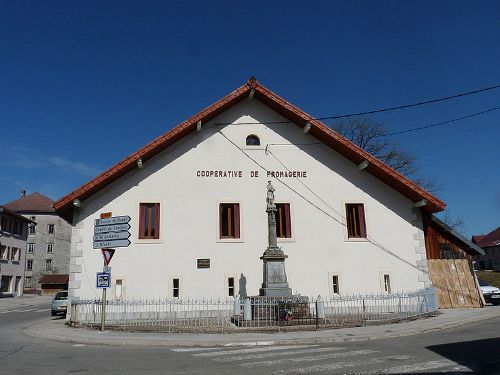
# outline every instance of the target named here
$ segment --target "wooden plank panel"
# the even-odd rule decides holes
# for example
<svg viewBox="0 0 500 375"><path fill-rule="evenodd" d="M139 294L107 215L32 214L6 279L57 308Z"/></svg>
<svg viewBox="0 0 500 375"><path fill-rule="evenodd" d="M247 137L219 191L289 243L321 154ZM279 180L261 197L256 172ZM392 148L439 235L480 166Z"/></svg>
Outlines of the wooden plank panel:
<svg viewBox="0 0 500 375"><path fill-rule="evenodd" d="M464 302L462 307L469 308L473 308L471 297L465 280L466 276L463 269L463 263L461 259L454 259L453 261L456 271L456 278L455 283L459 282L458 283L459 293L459 299Z"/></svg>
<svg viewBox="0 0 500 375"><path fill-rule="evenodd" d="M446 281L442 271L441 262L442 261L433 259L428 261L429 267L430 278L437 292L439 308L447 309L452 307L451 299L449 295Z"/></svg>
<svg viewBox="0 0 500 375"><path fill-rule="evenodd" d="M460 307L459 299L457 295L457 292L454 280L451 274L455 271L455 267L451 264L449 260L441 260L440 264L441 264L442 273L445 279L448 291L451 301L451 308L456 308Z"/></svg>
<svg viewBox="0 0 500 375"><path fill-rule="evenodd" d="M464 275L465 275L464 280L466 284L469 294L471 301L472 307L477 308L481 307L481 303L479 293L476 286L470 265L468 259L463 259L461 262Z"/></svg>

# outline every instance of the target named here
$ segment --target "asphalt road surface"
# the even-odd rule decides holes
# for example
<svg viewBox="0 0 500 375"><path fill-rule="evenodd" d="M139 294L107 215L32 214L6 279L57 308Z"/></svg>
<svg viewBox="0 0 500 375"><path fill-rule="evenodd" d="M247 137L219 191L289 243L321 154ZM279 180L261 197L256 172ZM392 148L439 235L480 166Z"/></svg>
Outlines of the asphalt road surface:
<svg viewBox="0 0 500 375"><path fill-rule="evenodd" d="M242 346L203 348L170 348L68 344L31 338L23 334L23 329L41 320L55 319L50 316L49 299L37 305L25 306L9 309L4 307L0 312L0 375L21 374L179 374L400 374L409 373L500 374L500 317L451 329L407 337L335 344L307 345Z"/></svg>

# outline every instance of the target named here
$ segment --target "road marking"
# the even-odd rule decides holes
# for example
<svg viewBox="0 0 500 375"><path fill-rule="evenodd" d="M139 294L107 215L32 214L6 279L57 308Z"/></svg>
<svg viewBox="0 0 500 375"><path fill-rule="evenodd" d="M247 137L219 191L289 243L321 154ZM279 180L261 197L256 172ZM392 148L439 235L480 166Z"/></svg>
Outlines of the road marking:
<svg viewBox="0 0 500 375"><path fill-rule="evenodd" d="M346 349L344 348L337 347L335 348L314 348L301 350L282 352L275 352L259 354L236 356L225 358L215 359L216 362L227 362L247 360L258 359L262 359L276 356L304 354L325 352L336 351Z"/></svg>
<svg viewBox="0 0 500 375"><path fill-rule="evenodd" d="M228 347L237 346L265 346L274 345L274 342L272 341L259 341L255 342L251 342L231 343L227 343L222 346Z"/></svg>
<svg viewBox="0 0 500 375"><path fill-rule="evenodd" d="M41 310L36 310L36 312L44 312L52 310L50 309L39 309Z"/></svg>
<svg viewBox="0 0 500 375"><path fill-rule="evenodd" d="M219 350L223 348L221 347L197 347L195 348L185 348L171 349L172 351L177 352L193 352L200 351L215 350Z"/></svg>
<svg viewBox="0 0 500 375"><path fill-rule="evenodd" d="M239 354L249 353L262 352L267 352L271 350L284 350L296 348L308 347L310 345L295 345L293 346L282 346L270 347L258 348L246 349L230 350L214 352L193 354L194 356L201 357L224 356L222 355Z"/></svg>
<svg viewBox="0 0 500 375"><path fill-rule="evenodd" d="M411 356L403 355L395 356L379 357L370 359L365 361L352 362L354 361L332 363L321 365L316 365L303 368L295 368L293 369L281 370L274 373L278 375L294 373L297 374L305 374L323 372L343 368L361 366L371 366L373 365L387 362L389 360L407 360L411 358ZM372 372L364 373L362 374L379 374L379 371L376 370Z"/></svg>
<svg viewBox="0 0 500 375"><path fill-rule="evenodd" d="M77 347L83 347L87 345L83 344L75 344L72 346Z"/></svg>
<svg viewBox="0 0 500 375"><path fill-rule="evenodd" d="M255 362L250 362L241 364L241 366L246 367L268 366L272 366L290 363L291 362L312 362L322 360L327 360L337 358L347 357L377 353L380 351L366 350L357 350L355 351L346 352L338 353L334 353L312 356L274 360Z"/></svg>
<svg viewBox="0 0 500 375"><path fill-rule="evenodd" d="M379 374L400 374L405 373L420 372L440 368L450 366L454 366L458 365L457 363L449 360L437 360L433 361L430 361L416 364L400 366L392 367L378 371Z"/></svg>
<svg viewBox="0 0 500 375"><path fill-rule="evenodd" d="M22 313L35 311L33 312L42 312L51 310L49 309L41 309L43 310L31 309L22 310L16 309L12 309L14 310L4 310L0 311L0 314L3 314L15 312Z"/></svg>

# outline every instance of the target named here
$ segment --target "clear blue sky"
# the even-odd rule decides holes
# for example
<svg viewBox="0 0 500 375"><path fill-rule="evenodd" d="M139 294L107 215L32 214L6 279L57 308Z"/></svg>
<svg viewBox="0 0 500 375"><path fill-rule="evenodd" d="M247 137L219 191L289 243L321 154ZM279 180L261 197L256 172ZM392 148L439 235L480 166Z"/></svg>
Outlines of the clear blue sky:
<svg viewBox="0 0 500 375"><path fill-rule="evenodd" d="M140 147L239 86L253 74L265 85L315 117L355 112L431 99L500 83L500 1L396 1L392 2L272 1L183 2L151 1L16 1L0 2L0 204L17 198L21 189L41 192L57 200ZM452 216L466 219L465 235L486 233L500 225L500 110L488 114L434 129L393 137L403 148L417 157L422 174L437 178L444 187L437 195L447 203ZM372 116L393 131L429 124L500 106L500 89L444 103Z"/></svg>

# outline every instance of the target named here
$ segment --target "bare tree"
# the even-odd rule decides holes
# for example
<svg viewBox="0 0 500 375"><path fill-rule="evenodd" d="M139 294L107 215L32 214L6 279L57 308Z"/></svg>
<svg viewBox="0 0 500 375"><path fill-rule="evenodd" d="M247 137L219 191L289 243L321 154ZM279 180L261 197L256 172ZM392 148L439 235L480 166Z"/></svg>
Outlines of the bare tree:
<svg viewBox="0 0 500 375"><path fill-rule="evenodd" d="M429 192L434 192L438 191L442 188L436 179L423 176L418 173L418 167L415 156L401 149L400 145L389 140L386 136L389 133L383 123L377 122L369 118L360 117L356 117L341 121L333 125L334 130L352 142L380 160L404 176L410 179Z"/></svg>
<svg viewBox="0 0 500 375"><path fill-rule="evenodd" d="M387 138L388 131L384 124L373 120L369 118L359 117L354 117L334 124L333 127L338 133L380 160L404 176L410 179L427 191L433 193L442 189L441 185L436 179L419 174L419 168L415 156L401 149L400 145L392 141ZM465 221L462 217L453 218L447 209L443 214L442 221L455 230L460 231L465 231Z"/></svg>

